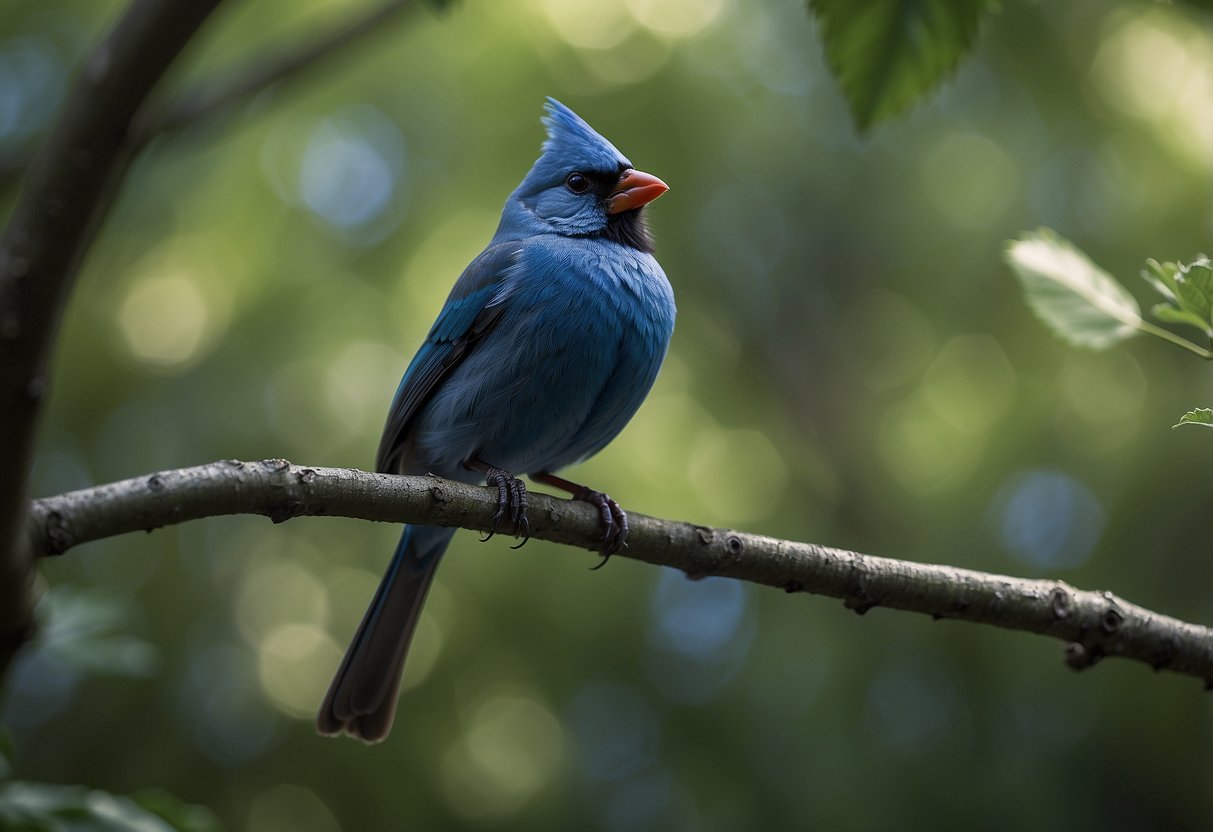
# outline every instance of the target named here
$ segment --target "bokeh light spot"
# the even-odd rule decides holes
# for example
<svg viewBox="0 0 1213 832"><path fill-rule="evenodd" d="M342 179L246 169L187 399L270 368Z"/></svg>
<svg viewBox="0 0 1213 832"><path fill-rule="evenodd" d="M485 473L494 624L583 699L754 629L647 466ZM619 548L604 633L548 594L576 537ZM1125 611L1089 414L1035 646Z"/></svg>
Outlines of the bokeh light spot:
<svg viewBox="0 0 1213 832"><path fill-rule="evenodd" d="M287 451L302 449L311 454L323 454L358 437L355 424L338 408L332 407L323 387L318 388L318 384L323 382L330 365L319 356L314 356L312 360L291 362L280 366L269 379L264 389L266 420L281 440L289 444Z"/></svg>
<svg viewBox="0 0 1213 832"><path fill-rule="evenodd" d="M239 589L236 605L236 618L242 633L251 644L257 645L273 631L286 624L305 624L323 628L328 620L328 600L326 588L311 572L294 562L282 560L271 560L254 565L243 580Z"/></svg>
<svg viewBox="0 0 1213 832"><path fill-rule="evenodd" d="M313 213L339 229L352 229L369 224L387 210L393 198L404 161L403 141L396 126L376 109L364 106L345 110L323 121L315 127L304 150L299 173L299 193L303 202Z"/></svg>
<svg viewBox="0 0 1213 832"><path fill-rule="evenodd" d="M345 431L352 435L379 427L389 400L387 396L405 366L399 351L372 342L354 342L343 348L330 362L325 377L325 401L333 420L343 421Z"/></svg>
<svg viewBox="0 0 1213 832"><path fill-rule="evenodd" d="M999 540L1004 550L1021 562L1038 570L1047 571L1077 567L1086 562L1103 533L1106 515L1099 501L1087 487L1066 473L1056 470L1030 470L1017 473L1000 489L993 502Z"/></svg>
<svg viewBox="0 0 1213 832"><path fill-rule="evenodd" d="M879 438L880 455L895 478L909 491L926 496L942 492L961 484L979 460L982 442L979 436L961 431L939 416L935 408L920 394L915 394L889 412L882 421Z"/></svg>
<svg viewBox="0 0 1213 832"><path fill-rule="evenodd" d="M273 703L286 713L300 719L311 719L335 669L340 661L341 653L334 641L321 629L312 625L289 624L273 630L259 645L258 654L259 677L263 688Z"/></svg>
<svg viewBox="0 0 1213 832"><path fill-rule="evenodd" d="M956 226L967 229L984 228L995 222L1010 205L1017 193L1019 175L1014 162L1000 146L986 137L973 133L951 133L941 138L935 148L924 156L921 172L924 191L940 211Z"/></svg>
<svg viewBox="0 0 1213 832"><path fill-rule="evenodd" d="M249 762L268 750L277 732L275 712L264 700L249 654L228 644L213 644L188 652L189 665L180 685L180 710L191 728L196 746L209 759L222 766L235 767Z"/></svg>
<svg viewBox="0 0 1213 832"><path fill-rule="evenodd" d="M341 827L327 805L311 790L292 784L280 784L259 793L252 799L248 814L246 832L341 832Z"/></svg>
<svg viewBox="0 0 1213 832"><path fill-rule="evenodd" d="M693 446L687 470L687 480L716 522L737 524L755 521L776 511L788 478L787 466L778 450L762 432L747 429L725 430L709 424L700 430Z"/></svg>
<svg viewBox="0 0 1213 832"><path fill-rule="evenodd" d="M409 648L407 667L402 684L402 690L408 690L418 686L426 679L436 664L443 647L443 634L436 617L429 612L428 605L423 611Z"/></svg>
<svg viewBox="0 0 1213 832"><path fill-rule="evenodd" d="M544 0L543 8L554 31L566 42L575 47L599 50L608 49L622 43L636 28L635 20L627 14L621 5L600 0Z"/></svg>
<svg viewBox="0 0 1213 832"><path fill-rule="evenodd" d="M413 339L420 342L434 320L450 290L450 283L480 252L486 239L491 236L498 217L484 211L468 210L451 214L443 223L427 231L396 280L392 307L401 317L402 328L415 333Z"/></svg>
<svg viewBox="0 0 1213 832"><path fill-rule="evenodd" d="M135 282L119 306L117 321L129 352L145 364L163 367L174 367L188 363L200 352L210 321L210 313L205 299L191 275L181 272L145 277Z"/></svg>
<svg viewBox="0 0 1213 832"><path fill-rule="evenodd" d="M1207 169L1213 168L1213 40L1206 29L1192 25L1179 15L1147 13L1116 16L1091 68L1096 88L1110 105L1147 123L1171 149L1192 163Z"/></svg>
<svg viewBox="0 0 1213 832"><path fill-rule="evenodd" d="M0 42L0 146L19 143L41 132L52 115L59 110L65 88L64 67L57 59L50 44L38 38L30 37L16 37Z"/></svg>
<svg viewBox="0 0 1213 832"><path fill-rule="evenodd" d="M658 577L651 602L652 621L649 632L650 668L661 691L669 700L689 704L706 702L716 697L744 665L749 653L755 627L748 614L748 604L745 587L739 582L730 579L709 577L699 581L688 581L678 570L662 569Z"/></svg>
<svg viewBox="0 0 1213 832"><path fill-rule="evenodd" d="M971 434L980 433L990 428L1013 404L1017 387L1015 372L995 338L985 334L956 336L947 343L926 371L923 381L923 396L939 416L958 429Z"/></svg>
<svg viewBox="0 0 1213 832"><path fill-rule="evenodd" d="M443 775L451 808L465 817L486 819L513 814L558 775L564 754L564 738L562 726L550 710L527 692L511 689L491 693L480 699L471 710L464 733L443 759Z"/></svg>
<svg viewBox="0 0 1213 832"><path fill-rule="evenodd" d="M710 659L724 648L737 632L746 608L746 599L743 585L738 581L722 578L709 578L699 581L689 581L675 569L661 569L651 604L654 621L651 636L653 643L664 649L698 659Z"/></svg>
<svg viewBox="0 0 1213 832"><path fill-rule="evenodd" d="M1073 446L1099 457L1130 443L1138 434L1141 415L1147 399L1150 383L1138 360L1128 350L1116 350L1096 354L1074 351L1065 353L1056 382L1065 417L1060 426Z"/></svg>
<svg viewBox="0 0 1213 832"><path fill-rule="evenodd" d="M655 762L660 734L661 723L653 708L633 689L624 685L599 680L589 682L578 691L568 708L567 717L577 741L580 757L587 777L594 781L614 781L631 776Z"/></svg>
<svg viewBox="0 0 1213 832"><path fill-rule="evenodd" d="M673 38L686 38L697 34L713 22L724 8L724 0L627 0L627 8L639 24L656 33Z"/></svg>
<svg viewBox="0 0 1213 832"><path fill-rule="evenodd" d="M656 73L666 62L670 54L670 48L664 41L656 39L644 32L638 32L609 49L583 51L577 55L587 67L600 79L612 85L620 86L637 84Z"/></svg>

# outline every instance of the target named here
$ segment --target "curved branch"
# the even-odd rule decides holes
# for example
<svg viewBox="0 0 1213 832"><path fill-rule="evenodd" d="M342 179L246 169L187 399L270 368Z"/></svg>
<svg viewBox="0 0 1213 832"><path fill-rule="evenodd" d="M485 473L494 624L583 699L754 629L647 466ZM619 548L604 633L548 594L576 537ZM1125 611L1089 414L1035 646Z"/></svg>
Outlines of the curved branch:
<svg viewBox="0 0 1213 832"><path fill-rule="evenodd" d="M184 90L171 101L144 114L134 126L129 141L136 151L158 136L186 129L197 123L220 115L270 88L296 82L309 70L369 36L382 31L393 18L420 5L417 0L384 0L380 4L352 18L342 25L310 40L270 49L267 54L254 58L215 81L204 81ZM0 188L22 176L30 161L29 151L15 151L9 156L0 158Z"/></svg>
<svg viewBox="0 0 1213 832"><path fill-rule="evenodd" d="M693 579L715 574L784 589L839 598L858 613L881 606L1046 635L1066 642L1065 662L1079 670L1110 656L1138 660L1154 668L1196 677L1213 687L1213 630L1146 610L1107 592L1081 591L1057 580L1032 580L866 555L838 549L630 514L631 534L621 556L680 569ZM279 522L302 515L335 515L376 521L423 523L487 531L496 507L496 491L433 477L392 476L355 470L296 466L281 459L258 462L225 461L159 473L38 500L31 506L30 541L34 552L52 555L91 540L217 515L257 513ZM597 551L600 531L597 512L589 505L532 493L529 507L530 536Z"/></svg>
<svg viewBox="0 0 1213 832"><path fill-rule="evenodd" d="M86 63L55 126L31 164L24 187L0 239L0 383L0 434L4 439L3 470L0 474L0 674L32 628L32 564L21 544L25 510L25 481L30 467L37 424L48 383L50 356L67 298L83 256L109 208L130 158L128 131L148 95L220 0L199 0L183 3L172 0L135 0Z"/></svg>
<svg viewBox="0 0 1213 832"><path fill-rule="evenodd" d="M384 25L398 15L419 5L418 0L386 0L342 25L311 40L271 50L267 55L249 60L247 64L230 72L218 81L205 82L184 91L169 104L140 123L132 141L141 146L161 134L175 132L222 113L274 86L296 82L310 69L367 37L384 30Z"/></svg>

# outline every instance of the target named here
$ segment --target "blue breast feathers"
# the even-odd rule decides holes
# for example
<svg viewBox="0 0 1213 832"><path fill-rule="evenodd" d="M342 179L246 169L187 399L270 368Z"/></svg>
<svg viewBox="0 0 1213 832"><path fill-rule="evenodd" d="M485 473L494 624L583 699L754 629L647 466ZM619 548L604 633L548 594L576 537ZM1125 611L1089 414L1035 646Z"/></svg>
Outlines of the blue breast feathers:
<svg viewBox="0 0 1213 832"><path fill-rule="evenodd" d="M416 417L409 469L430 471L464 479L475 479L459 469L460 461L477 455L509 470L531 473L555 470L594 454L616 436L640 405L656 377L673 331L675 311L672 292L662 269L650 255L604 241L569 240L550 234L526 241L516 262L491 299L491 307L501 318L449 376Z"/></svg>

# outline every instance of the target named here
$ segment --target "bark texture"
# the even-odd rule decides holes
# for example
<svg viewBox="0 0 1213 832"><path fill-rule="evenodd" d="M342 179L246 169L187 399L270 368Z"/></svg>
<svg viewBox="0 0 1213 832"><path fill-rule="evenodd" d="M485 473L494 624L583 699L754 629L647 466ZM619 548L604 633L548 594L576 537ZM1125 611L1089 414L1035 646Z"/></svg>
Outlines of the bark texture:
<svg viewBox="0 0 1213 832"><path fill-rule="evenodd" d="M693 579L716 574L789 591L838 598L859 614L879 606L1039 634L1063 641L1065 663L1076 669L1088 668L1106 656L1133 659L1156 669L1192 676L1213 687L1213 630L1148 610L1108 592L1083 591L1057 580L1033 580L861 554L857 552L628 513L631 530L626 547L616 555L680 569ZM437 478L392 476L355 470L297 466L280 459L246 463L232 460L163 472L38 500L32 504L28 538L33 551L52 556L91 540L217 515L261 514L278 523L302 515L335 515L375 521L421 523L488 531L496 505L496 491ZM530 536L597 552L600 532L597 511L589 505L532 492L529 506Z"/></svg>

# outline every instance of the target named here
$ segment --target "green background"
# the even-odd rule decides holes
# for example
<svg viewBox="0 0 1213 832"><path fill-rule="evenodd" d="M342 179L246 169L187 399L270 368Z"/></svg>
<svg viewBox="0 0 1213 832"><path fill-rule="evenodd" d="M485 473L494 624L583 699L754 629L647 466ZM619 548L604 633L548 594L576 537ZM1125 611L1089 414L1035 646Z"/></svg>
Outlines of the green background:
<svg viewBox="0 0 1213 832"><path fill-rule="evenodd" d="M148 148L81 272L62 334L32 487L36 496L214 459L281 457L311 465L370 467L389 396L457 274L492 235L501 204L538 153L542 97L559 97L672 190L648 211L680 311L671 353L647 404L609 449L569 474L648 514L986 571L1064 579L1200 623L1213 616L1213 436L1169 428L1186 409L1213 404L1209 366L1161 342L1139 339L1105 354L1072 350L1050 335L1026 307L1001 257L1004 240L1042 224L1057 228L1149 303L1152 294L1136 276L1145 258L1185 259L1213 247L1213 30L1209 17L1153 3L1003 4L953 78L905 117L859 137L826 67L814 22L796 0L466 0L442 15L416 14L286 89ZM460 533L438 577L412 652L394 733L379 747L315 736L310 720L394 545L397 529L342 519L227 518L95 543L43 564L52 609L43 646L25 651L8 686L3 723L14 738L17 777L128 792L153 785L212 808L227 827L251 832L466 828L648 830L1209 828L1213 823L1209 696L1196 681L1113 660L1081 675L1065 670L1057 641L875 609L861 619L834 601L676 574L619 558L595 573L591 555L535 541L519 552ZM122 6L93 0L0 0L0 156L17 155L48 123L83 55ZM171 85L204 79L346 18L354 3L231 0L192 46Z"/></svg>

